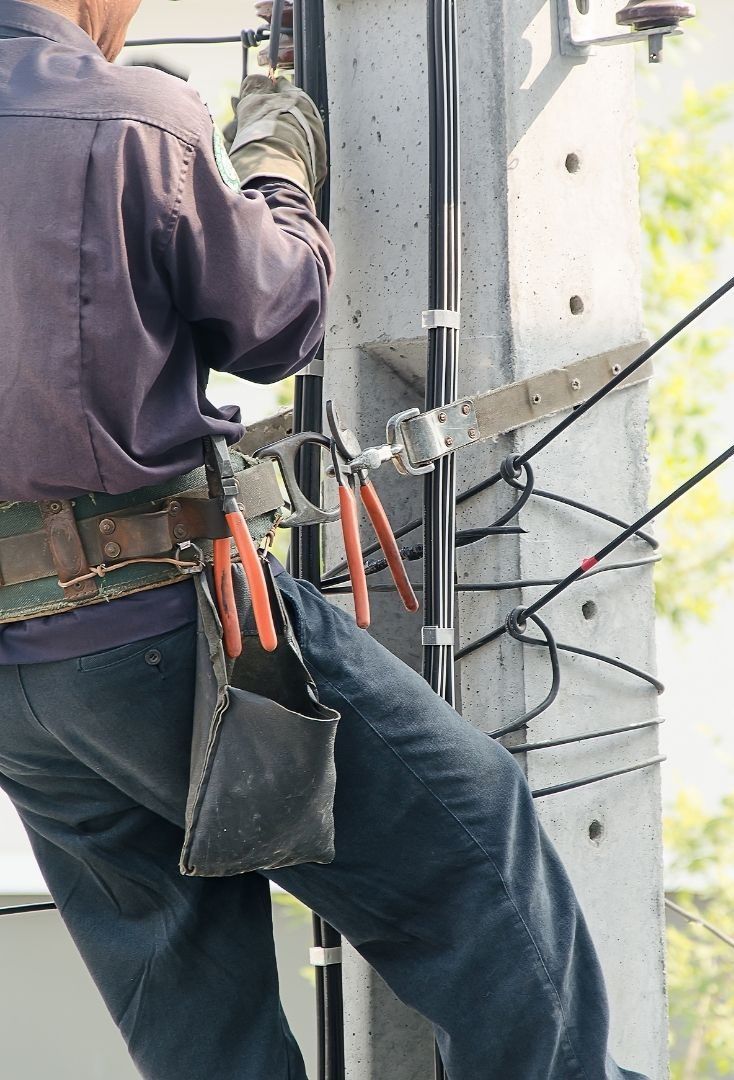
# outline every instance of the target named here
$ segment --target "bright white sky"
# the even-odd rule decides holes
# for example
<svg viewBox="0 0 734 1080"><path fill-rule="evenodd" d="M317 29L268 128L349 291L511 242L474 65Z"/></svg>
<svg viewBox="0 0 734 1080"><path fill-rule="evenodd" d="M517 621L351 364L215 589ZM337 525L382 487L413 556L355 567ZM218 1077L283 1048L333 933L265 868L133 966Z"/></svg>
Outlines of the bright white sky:
<svg viewBox="0 0 734 1080"><path fill-rule="evenodd" d="M677 639L665 626L659 629L659 671L668 688L660 709L669 721L662 729L663 750L670 758L663 771L666 801L683 784L698 787L712 806L724 791L732 790L734 773L734 743L729 672L734 641L729 609L732 597L724 598L712 626L695 629L686 639ZM687 77L703 88L731 80L730 34L730 0L706 0L704 20L688 33L682 48L669 50L666 65L641 72L639 92L641 118L650 127L665 119L680 97L681 85ZM234 0L177 0L144 0L131 32L132 37L238 34L243 25L258 26L253 3ZM217 119L223 115L228 97L237 85L242 65L239 44L209 47L156 48L145 53L185 69ZM33 893L44 888L12 809L0 799L0 892ZM212 395L218 403L239 401L247 419L267 414L272 403L272 391L233 380L216 382ZM719 310L716 325L734 321L734 300ZM722 416L734 412L734 383L722 405ZM722 280L733 272L731 252L727 252L721 274ZM722 441L732 427L723 425ZM734 124L726 135L734 139Z"/></svg>

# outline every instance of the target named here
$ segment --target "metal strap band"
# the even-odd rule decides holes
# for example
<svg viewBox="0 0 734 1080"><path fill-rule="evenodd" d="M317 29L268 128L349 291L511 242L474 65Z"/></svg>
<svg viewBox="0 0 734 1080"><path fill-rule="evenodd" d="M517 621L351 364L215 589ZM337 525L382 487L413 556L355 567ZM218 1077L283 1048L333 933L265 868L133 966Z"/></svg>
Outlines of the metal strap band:
<svg viewBox="0 0 734 1080"><path fill-rule="evenodd" d="M310 964L315 967L324 967L342 964L342 947L325 948L319 947L312 947L309 952Z"/></svg>
<svg viewBox="0 0 734 1080"><path fill-rule="evenodd" d="M572 408L590 397L638 356L645 349L646 342L639 342L571 363L565 367L553 368L530 378L464 399L405 420L401 426L401 441L405 448L405 456L413 467L435 462L447 454L477 442L485 441ZM616 392L628 389L649 379L652 374L652 363L648 362L620 385Z"/></svg>
<svg viewBox="0 0 734 1080"><path fill-rule="evenodd" d="M455 643L455 629L451 627L423 626L422 631L422 645L425 647L453 646Z"/></svg>
<svg viewBox="0 0 734 1080"><path fill-rule="evenodd" d="M460 330L460 312L446 309L433 309L422 312L422 325L423 329L429 330L441 328L447 328L456 330Z"/></svg>

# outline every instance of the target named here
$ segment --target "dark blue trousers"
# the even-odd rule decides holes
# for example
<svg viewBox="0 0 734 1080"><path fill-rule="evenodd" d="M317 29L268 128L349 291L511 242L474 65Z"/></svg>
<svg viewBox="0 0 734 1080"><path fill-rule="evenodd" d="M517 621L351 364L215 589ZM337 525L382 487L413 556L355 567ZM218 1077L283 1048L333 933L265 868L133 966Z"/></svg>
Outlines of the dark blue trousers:
<svg viewBox="0 0 734 1080"><path fill-rule="evenodd" d="M608 1013L603 980L592 942L566 874L538 822L524 776L506 751L460 718L413 673L308 587L284 575L278 579L323 702L343 713L337 736L336 860L329 866L309 864L271 874L273 879L336 926L402 999L432 1021L451 1080L645 1080L616 1066L607 1055ZM180 877L178 867L189 768L195 633L193 625L164 636L64 662L0 668L0 780L22 817L52 895L143 1077L149 1080L305 1080L304 1065L280 1008L267 879L257 874L218 880Z"/></svg>

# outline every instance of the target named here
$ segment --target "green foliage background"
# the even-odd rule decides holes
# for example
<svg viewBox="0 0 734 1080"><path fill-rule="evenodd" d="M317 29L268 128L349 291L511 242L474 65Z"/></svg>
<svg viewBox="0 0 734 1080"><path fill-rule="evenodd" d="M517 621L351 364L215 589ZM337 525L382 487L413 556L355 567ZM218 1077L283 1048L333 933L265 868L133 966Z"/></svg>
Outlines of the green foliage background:
<svg viewBox="0 0 734 1080"><path fill-rule="evenodd" d="M719 139L722 124L733 116L734 87L732 83L704 94L687 85L679 108L666 128L646 132L639 151L642 216L646 242L644 287L646 324L656 337L717 285L722 246L734 238L734 149ZM669 492L724 448L728 440L716 408L731 377L731 330L706 324L693 327L666 350L656 362L657 373L652 385L650 448L653 476L653 500ZM671 509L657 524L666 555L658 570L656 595L659 612L677 625L709 618L722 595L733 581L734 507L724 493L721 475L715 475Z"/></svg>
<svg viewBox="0 0 734 1080"><path fill-rule="evenodd" d="M734 151L722 138L722 129L734 115L734 83L703 93L688 85L679 107L666 127L646 132L639 151L643 227L646 243L644 276L646 323L655 337L720 283L723 248L734 239ZM724 423L720 403L731 382L732 334L720 311L704 324L693 328L662 354L652 386L650 441L654 499L661 497L716 455L730 442L732 428ZM734 952L702 928L671 920L668 932L668 978L671 1026L672 1080L713 1080L717 1077L734 1077ZM657 525L666 556L657 571L656 597L659 613L681 629L709 618L730 594L734 569L734 509L722 474L713 476L661 518ZM683 790L666 818L667 892L681 906L700 914L734 938L734 792L725 798L713 817L698 793Z"/></svg>

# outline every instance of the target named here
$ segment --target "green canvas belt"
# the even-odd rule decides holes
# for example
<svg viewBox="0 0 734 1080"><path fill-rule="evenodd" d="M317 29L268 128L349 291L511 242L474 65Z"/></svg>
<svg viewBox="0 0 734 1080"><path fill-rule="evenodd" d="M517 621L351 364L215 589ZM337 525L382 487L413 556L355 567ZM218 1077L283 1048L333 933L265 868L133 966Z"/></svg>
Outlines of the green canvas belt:
<svg viewBox="0 0 734 1080"><path fill-rule="evenodd" d="M179 478L122 495L88 494L70 501L56 500L20 503L0 503L0 622L13 622L61 612L178 582L211 558L211 541L229 535L218 500L209 498L205 468L201 467ZM283 499L274 463L257 463L233 451L231 457L239 482L242 506L253 538L260 543L284 516Z"/></svg>

